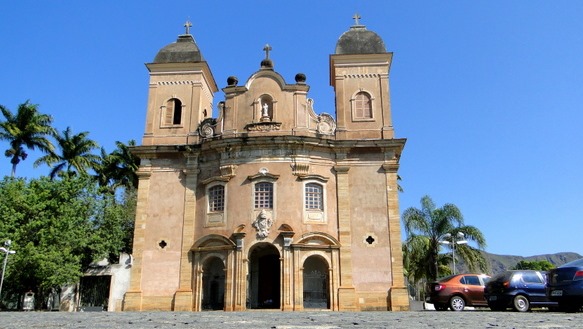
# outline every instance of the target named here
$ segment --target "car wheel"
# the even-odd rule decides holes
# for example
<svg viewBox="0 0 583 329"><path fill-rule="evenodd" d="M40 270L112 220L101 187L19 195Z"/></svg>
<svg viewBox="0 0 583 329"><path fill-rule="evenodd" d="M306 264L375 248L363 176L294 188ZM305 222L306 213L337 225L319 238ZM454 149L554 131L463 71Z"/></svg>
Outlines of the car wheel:
<svg viewBox="0 0 583 329"><path fill-rule="evenodd" d="M460 296L453 296L450 300L450 307L452 311L462 311L465 307L465 300Z"/></svg>
<svg viewBox="0 0 583 329"><path fill-rule="evenodd" d="M516 297L515 295L513 302L513 306L516 311L522 312L526 312L530 309L530 305L529 301L527 297L523 295L517 295Z"/></svg>
<svg viewBox="0 0 583 329"><path fill-rule="evenodd" d="M448 309L448 305L446 304L435 304L434 306L437 311L446 311Z"/></svg>

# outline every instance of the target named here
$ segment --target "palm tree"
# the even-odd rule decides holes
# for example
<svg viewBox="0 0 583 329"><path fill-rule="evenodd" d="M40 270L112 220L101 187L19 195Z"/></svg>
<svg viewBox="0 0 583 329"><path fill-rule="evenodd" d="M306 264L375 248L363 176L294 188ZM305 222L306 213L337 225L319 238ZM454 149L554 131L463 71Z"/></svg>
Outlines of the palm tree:
<svg viewBox="0 0 583 329"><path fill-rule="evenodd" d="M61 154L53 152L43 156L35 161L34 166L37 167L41 164L46 164L52 168L49 175L51 179L64 170L70 175L76 172L83 175L87 175L87 170L96 166L100 156L90 153L98 147L97 142L87 138L89 132L83 132L73 135L69 126L61 133L54 136Z"/></svg>
<svg viewBox="0 0 583 329"><path fill-rule="evenodd" d="M98 165L95 169L96 174L95 177L101 187L102 188L112 193L119 187L127 189L137 188L138 183L137 170L139 166L139 158L134 155L130 152L130 147L135 146L135 140L130 140L127 145L116 140L117 149L108 155L102 147L100 160Z"/></svg>
<svg viewBox="0 0 583 329"><path fill-rule="evenodd" d="M410 207L403 212L404 227L407 237L403 248L404 254L404 266L407 272L407 277L414 282L424 279L435 281L440 273L450 274L448 264L452 259L450 253L440 255L440 240L448 233L454 236L460 232L464 234L466 239L475 243L482 250L486 244L485 239L480 231L476 227L464 225L463 217L458 207L453 204L446 204L437 209L430 196L424 196L421 200L421 209ZM487 270L486 260L479 250L468 245L453 245L456 249L456 255L462 259L472 272L479 268L483 271Z"/></svg>
<svg viewBox="0 0 583 329"><path fill-rule="evenodd" d="M0 105L0 110L6 121L0 122L0 139L9 141L10 148L5 151L5 155L9 158L12 165L11 176L14 177L17 166L21 160L26 160L27 154L25 148L32 150L38 149L46 153L51 153L54 148L51 142L47 137L55 135L55 129L51 126L52 122L52 117L38 112L37 105L31 103L28 101L19 105L15 115L5 107Z"/></svg>
<svg viewBox="0 0 583 329"><path fill-rule="evenodd" d="M111 194L114 194L115 189L110 182L113 181L113 176L116 175L117 167L115 158L110 154L108 154L102 146L100 153L100 157L99 161L97 165L94 169L95 173L94 177L98 184L101 190Z"/></svg>
<svg viewBox="0 0 583 329"><path fill-rule="evenodd" d="M117 182L116 186L122 186L126 188L138 188L138 180L137 171L139 167L140 161L138 157L131 153L130 148L136 146L135 140L129 140L127 145L121 142L117 141L116 142L117 149L112 152L112 156L117 160L118 168L116 178Z"/></svg>

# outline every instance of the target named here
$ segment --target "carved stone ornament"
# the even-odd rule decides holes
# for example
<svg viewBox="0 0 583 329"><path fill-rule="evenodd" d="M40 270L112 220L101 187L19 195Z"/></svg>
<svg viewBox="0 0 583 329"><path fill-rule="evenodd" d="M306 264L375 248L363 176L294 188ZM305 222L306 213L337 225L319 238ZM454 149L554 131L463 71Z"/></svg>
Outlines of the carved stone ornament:
<svg viewBox="0 0 583 329"><path fill-rule="evenodd" d="M217 124L216 119L209 118L202 121L199 127L199 134L204 138L210 138L214 137L216 124Z"/></svg>
<svg viewBox="0 0 583 329"><path fill-rule="evenodd" d="M280 130L282 123L278 122L260 122L256 123L247 124L244 128L248 131L257 131L266 132L274 130Z"/></svg>
<svg viewBox="0 0 583 329"><path fill-rule="evenodd" d="M318 116L317 131L320 134L328 135L332 135L335 133L336 125L334 118L330 115L325 113L323 113Z"/></svg>
<svg viewBox="0 0 583 329"><path fill-rule="evenodd" d="M214 132L214 130L212 126L208 124L205 124L205 125L201 127L201 135L205 138L209 138L213 136Z"/></svg>
<svg viewBox="0 0 583 329"><path fill-rule="evenodd" d="M273 219L269 217L268 213L263 209L258 215L254 222L253 221L252 226L256 228L257 232L257 237L258 239L262 239L266 238L269 234L270 229L273 224Z"/></svg>

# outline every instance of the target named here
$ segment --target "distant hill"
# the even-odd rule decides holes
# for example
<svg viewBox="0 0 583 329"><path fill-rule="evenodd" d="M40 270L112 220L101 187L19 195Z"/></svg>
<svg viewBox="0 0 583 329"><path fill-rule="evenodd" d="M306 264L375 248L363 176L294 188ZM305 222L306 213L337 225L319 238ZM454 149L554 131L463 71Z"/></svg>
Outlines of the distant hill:
<svg viewBox="0 0 583 329"><path fill-rule="evenodd" d="M553 254L538 255L525 257L521 256L492 254L487 252L482 252L490 266L490 270L487 274L494 275L513 268L519 262L523 260L528 261L535 261L546 260L555 266L559 266L571 261L583 258L581 255L571 252L564 252ZM469 271L462 260L458 258L456 264L456 268L458 273L470 272Z"/></svg>
<svg viewBox="0 0 583 329"><path fill-rule="evenodd" d="M499 273L512 268L519 262L523 260L528 261L535 261L546 260L556 266L558 266L577 259L583 258L581 255L571 252L563 252L554 254L550 254L531 256L526 257L520 256L504 255L500 255L483 252L490 265L492 275Z"/></svg>

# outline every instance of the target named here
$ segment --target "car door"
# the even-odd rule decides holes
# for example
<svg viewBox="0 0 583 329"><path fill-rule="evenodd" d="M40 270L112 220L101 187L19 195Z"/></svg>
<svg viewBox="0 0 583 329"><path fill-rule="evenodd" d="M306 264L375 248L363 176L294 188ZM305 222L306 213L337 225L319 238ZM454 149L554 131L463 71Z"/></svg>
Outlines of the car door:
<svg viewBox="0 0 583 329"><path fill-rule="evenodd" d="M532 271L534 272L527 272L523 273L521 280L525 287L525 291L528 293L531 303L538 303L546 301L545 283L541 274L538 272Z"/></svg>
<svg viewBox="0 0 583 329"><path fill-rule="evenodd" d="M468 299L468 304L473 305L486 305L487 303L484 297L484 287L481 282L477 275L465 275L462 282L466 283L465 284L465 292L464 292Z"/></svg>

